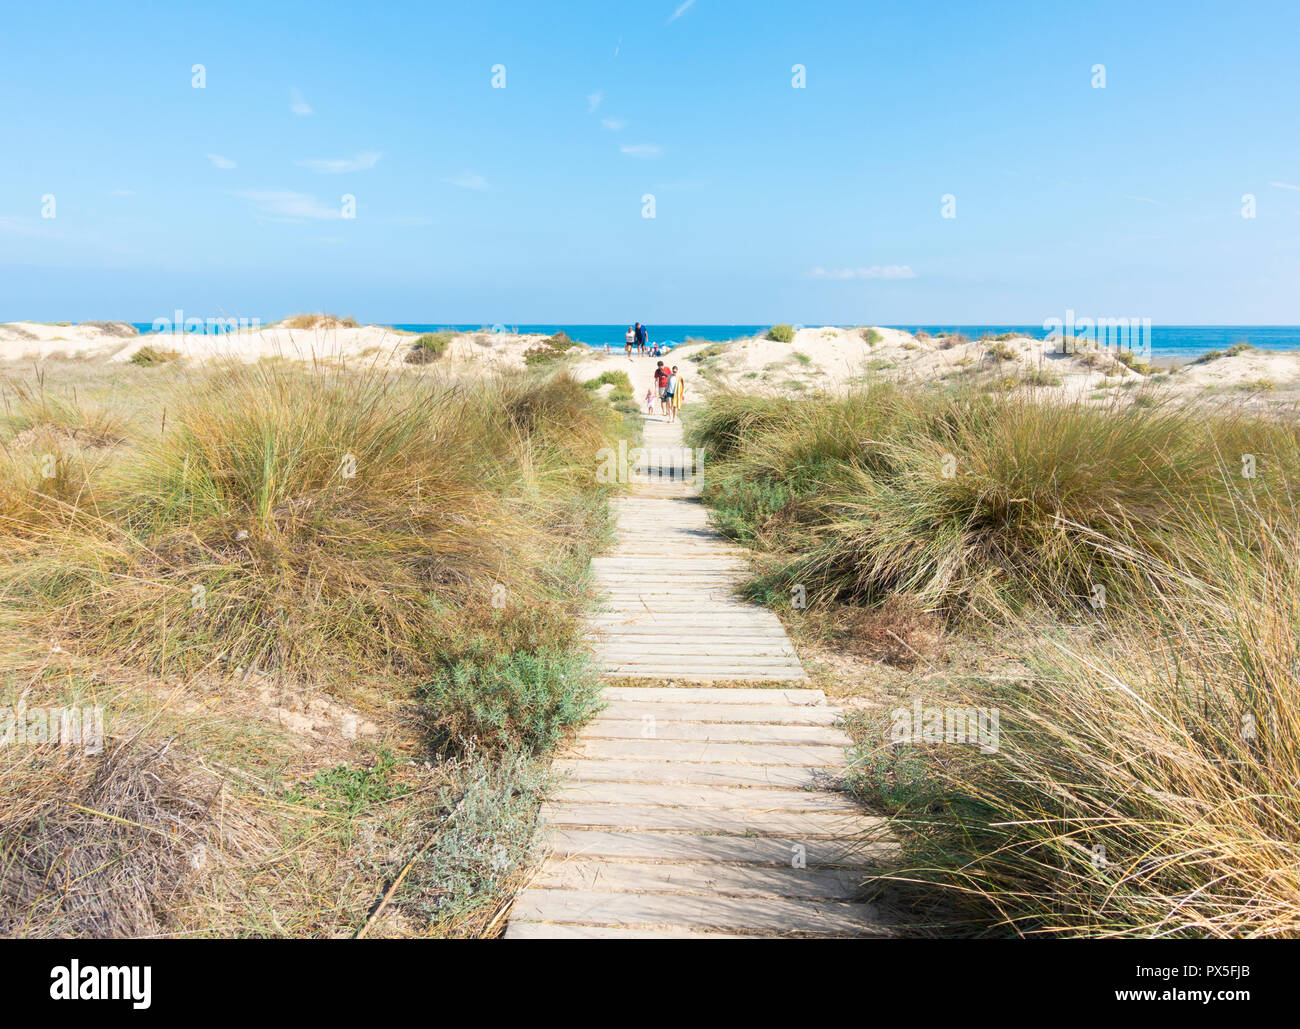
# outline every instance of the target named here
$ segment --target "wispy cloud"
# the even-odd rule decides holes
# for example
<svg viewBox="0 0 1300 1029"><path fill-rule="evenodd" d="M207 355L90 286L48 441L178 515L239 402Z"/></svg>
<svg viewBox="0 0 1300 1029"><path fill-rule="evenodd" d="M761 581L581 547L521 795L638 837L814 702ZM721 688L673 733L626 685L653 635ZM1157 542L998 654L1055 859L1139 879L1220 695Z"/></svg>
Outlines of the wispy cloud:
<svg viewBox="0 0 1300 1029"><path fill-rule="evenodd" d="M618 118L603 118L601 121L602 126L607 129L613 131L619 131L626 127L627 123L624 119Z"/></svg>
<svg viewBox="0 0 1300 1029"><path fill-rule="evenodd" d="M1129 195L1125 194L1123 198L1158 206L1168 206L1165 202L1152 198L1134 195Z"/></svg>
<svg viewBox="0 0 1300 1029"><path fill-rule="evenodd" d="M812 269L808 274L810 278L837 280L899 280L916 278L916 273L907 265L875 265L870 267L827 269L819 266Z"/></svg>
<svg viewBox="0 0 1300 1029"><path fill-rule="evenodd" d="M640 158L655 158L661 156L663 152L662 147L654 144L632 144L630 145L625 145L620 148L621 153L630 156Z"/></svg>
<svg viewBox="0 0 1300 1029"><path fill-rule="evenodd" d="M209 153L205 155L209 161L217 168L225 170L233 169L237 166L235 161L218 154Z"/></svg>
<svg viewBox="0 0 1300 1029"><path fill-rule="evenodd" d="M0 232L22 235L41 235L42 224L38 220L5 215L0 215Z"/></svg>
<svg viewBox="0 0 1300 1029"><path fill-rule="evenodd" d="M1274 187L1295 191L1300 191L1300 185L1291 184L1279 181L1271 181L1269 184Z"/></svg>
<svg viewBox="0 0 1300 1029"><path fill-rule="evenodd" d="M136 191L132 189L119 188L117 189L110 190L108 195L114 197L128 197L136 195Z"/></svg>
<svg viewBox="0 0 1300 1029"><path fill-rule="evenodd" d="M454 176L446 178L442 181L463 189L482 191L490 188L486 179L478 173L467 171Z"/></svg>
<svg viewBox="0 0 1300 1029"><path fill-rule="evenodd" d="M339 174L348 173L371 169L376 165L382 156L381 152L363 152L351 158L327 159L308 159L296 161L298 165L319 173L330 174Z"/></svg>
<svg viewBox="0 0 1300 1029"><path fill-rule="evenodd" d="M254 203L259 213L279 219L296 221L305 220L333 220L342 218L341 208L320 202L314 196L290 191L240 191L235 194Z"/></svg>
<svg viewBox="0 0 1300 1029"><path fill-rule="evenodd" d="M594 113L604 99L603 91L598 90L586 96L587 104L587 113Z"/></svg>
<svg viewBox="0 0 1300 1029"><path fill-rule="evenodd" d="M309 116L314 114L314 109L307 103L299 89L296 87L291 87L290 92L290 111L297 116Z"/></svg>
<svg viewBox="0 0 1300 1029"><path fill-rule="evenodd" d="M674 11L672 15L668 20L668 23L675 21L689 10L693 5L696 0L684 0Z"/></svg>
<svg viewBox="0 0 1300 1029"><path fill-rule="evenodd" d="M618 57L621 50L622 37L620 36L618 39L615 50L613 56Z"/></svg>

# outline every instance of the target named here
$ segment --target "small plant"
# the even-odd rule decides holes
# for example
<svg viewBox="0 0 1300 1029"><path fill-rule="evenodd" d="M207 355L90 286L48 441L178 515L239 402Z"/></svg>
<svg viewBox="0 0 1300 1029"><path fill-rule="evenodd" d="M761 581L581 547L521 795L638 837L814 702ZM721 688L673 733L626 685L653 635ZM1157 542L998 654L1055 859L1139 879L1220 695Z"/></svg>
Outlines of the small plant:
<svg viewBox="0 0 1300 1029"><path fill-rule="evenodd" d="M584 345L573 340L564 332L560 331L526 350L524 356L526 365L545 364L556 360L564 356L570 350Z"/></svg>
<svg viewBox="0 0 1300 1029"><path fill-rule="evenodd" d="M1116 351L1114 355L1115 360L1129 369L1142 375L1148 375L1151 371L1151 365L1147 362L1140 359L1132 351Z"/></svg>
<svg viewBox="0 0 1300 1029"><path fill-rule="evenodd" d="M881 342L883 338L881 334L874 328L869 327L860 330L862 337L867 344L873 348Z"/></svg>
<svg viewBox="0 0 1300 1029"><path fill-rule="evenodd" d="M449 331L421 335L415 340L406 358L407 363L416 364L427 364L442 357L447 350L455 334Z"/></svg>
<svg viewBox="0 0 1300 1029"><path fill-rule="evenodd" d="M1021 377L1020 382L1024 385L1038 387L1057 387L1062 385L1062 379L1057 375L1049 370L1040 368L1027 371Z"/></svg>
<svg viewBox="0 0 1300 1029"><path fill-rule="evenodd" d="M160 349L146 343L130 357L130 363L146 367L164 364L174 360L180 356L177 351Z"/></svg>
<svg viewBox="0 0 1300 1029"><path fill-rule="evenodd" d="M767 333L767 339L782 343L789 343L793 341L795 336L795 331L791 325L787 324L779 324L771 327Z"/></svg>
<svg viewBox="0 0 1300 1029"><path fill-rule="evenodd" d="M599 706L600 684L586 660L574 654L547 649L537 653L515 652L486 660L466 659L442 670L423 690L433 716L453 740L476 739L479 744L496 749L520 748L533 752L542 752L557 743L563 729L586 720Z"/></svg>
<svg viewBox="0 0 1300 1029"><path fill-rule="evenodd" d="M1237 356L1245 352L1255 349L1251 344L1243 341L1232 345L1226 350L1211 350L1192 361L1193 364L1203 364L1224 357Z"/></svg>
<svg viewBox="0 0 1300 1029"><path fill-rule="evenodd" d="M1016 359L1016 354L1014 350L1004 342L998 340L987 350L987 356L992 359L998 361L1009 361Z"/></svg>
<svg viewBox="0 0 1300 1029"><path fill-rule="evenodd" d="M582 384L585 389L595 390L607 384L614 386L616 391L627 391L630 396L634 387L626 371L621 370L610 370L603 372L600 376L586 381Z"/></svg>
<svg viewBox="0 0 1300 1029"><path fill-rule="evenodd" d="M812 364L812 359L808 355L801 352L794 352L792 356L801 365L807 366Z"/></svg>
<svg viewBox="0 0 1300 1029"><path fill-rule="evenodd" d="M323 313L318 314L298 314L285 319L282 324L286 327L292 329L337 328L358 328L359 325L356 320L350 317L341 318Z"/></svg>
<svg viewBox="0 0 1300 1029"><path fill-rule="evenodd" d="M406 786L392 779L398 762L390 750L383 750L372 767L352 766L346 763L319 772L308 782L287 791L286 798L290 803L310 803L348 815L355 815L371 804L403 796L408 791Z"/></svg>

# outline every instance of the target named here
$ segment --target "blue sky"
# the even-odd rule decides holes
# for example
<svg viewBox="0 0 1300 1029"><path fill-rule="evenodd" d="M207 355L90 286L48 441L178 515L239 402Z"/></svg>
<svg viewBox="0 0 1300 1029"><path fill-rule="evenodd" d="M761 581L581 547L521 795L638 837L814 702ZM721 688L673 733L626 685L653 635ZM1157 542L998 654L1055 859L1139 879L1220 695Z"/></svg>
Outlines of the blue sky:
<svg viewBox="0 0 1300 1029"><path fill-rule="evenodd" d="M327 310L369 321L743 323L1037 323L1071 309L1093 317L1149 317L1157 323L1300 323L1300 5L1293 3L1038 3L636 2L418 4L226 3L41 3L6 8L0 95L6 159L0 162L0 320L199 316L279 317L298 310ZM356 218L341 218L343 194L356 197ZM192 88L192 65L205 65L206 88ZM1256 197L1256 218L1242 218L1242 195ZM956 218L941 217L944 194L956 197ZM792 88L793 65L806 68L806 88ZM1093 88L1093 65L1105 65L1106 88ZM492 88L493 65L505 65L505 88ZM55 218L41 218L44 196L55 196ZM645 193L655 195L655 218L642 217Z"/></svg>

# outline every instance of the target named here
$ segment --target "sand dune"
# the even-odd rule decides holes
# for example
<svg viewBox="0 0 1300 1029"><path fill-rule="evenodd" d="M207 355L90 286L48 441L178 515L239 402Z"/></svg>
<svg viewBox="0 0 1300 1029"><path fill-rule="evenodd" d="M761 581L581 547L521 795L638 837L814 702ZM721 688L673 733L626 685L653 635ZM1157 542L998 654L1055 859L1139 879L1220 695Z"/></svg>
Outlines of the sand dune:
<svg viewBox="0 0 1300 1029"><path fill-rule="evenodd" d="M971 340L956 336L929 336L881 327L842 328L826 326L799 329L789 344L762 338L682 345L672 351L674 361L687 362L698 389L717 385L791 393L839 390L878 379L940 382L973 376L1005 389L1028 389L1101 400L1116 390L1145 386L1176 394L1239 394L1256 403L1294 402L1300 394L1300 351L1244 350L1174 367L1170 362L1149 365L1130 355L1081 342L1073 353L1061 353L1061 345L1023 337ZM349 326L334 322L303 329L281 323L219 335L138 333L124 322L88 322L76 325L21 322L0 325L0 361L69 358L127 362L144 346L188 360L231 359L248 362L269 358L327 361L359 358L402 364L417 336L380 326ZM526 352L545 337L483 330L455 335L437 364L462 369L523 367ZM614 367L630 367L639 398L655 359L638 357L630 364L620 348L610 353L576 348L568 359L582 376Z"/></svg>

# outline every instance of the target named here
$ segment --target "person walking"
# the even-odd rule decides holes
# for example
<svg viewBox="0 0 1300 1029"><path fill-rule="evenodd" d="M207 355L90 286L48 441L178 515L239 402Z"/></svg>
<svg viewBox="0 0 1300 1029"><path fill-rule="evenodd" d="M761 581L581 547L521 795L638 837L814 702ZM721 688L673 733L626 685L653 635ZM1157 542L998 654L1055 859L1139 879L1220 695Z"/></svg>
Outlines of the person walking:
<svg viewBox="0 0 1300 1029"><path fill-rule="evenodd" d="M660 412L666 419L668 415L668 379L671 373L669 369L665 367L662 361L658 361L654 374L655 389L660 405Z"/></svg>
<svg viewBox="0 0 1300 1029"><path fill-rule="evenodd" d="M625 353L630 360L632 356L632 351L636 338L633 327L629 326L625 333Z"/></svg>
<svg viewBox="0 0 1300 1029"><path fill-rule="evenodd" d="M646 346L648 339L648 334L646 328L638 321L635 326L637 350L638 354L644 356L646 352Z"/></svg>
<svg viewBox="0 0 1300 1029"><path fill-rule="evenodd" d="M684 379L680 374L677 366L673 366L671 384L672 396L670 410L670 421L675 421L684 395Z"/></svg>

